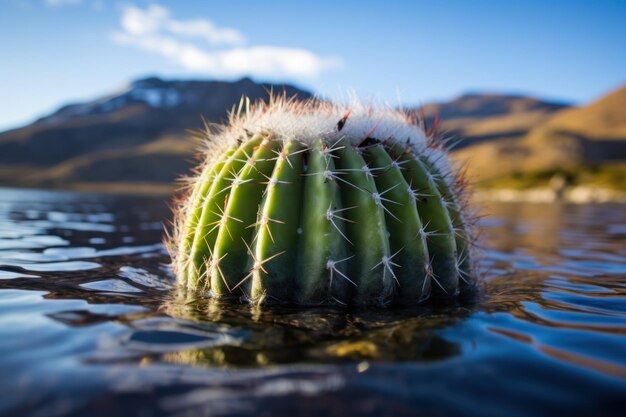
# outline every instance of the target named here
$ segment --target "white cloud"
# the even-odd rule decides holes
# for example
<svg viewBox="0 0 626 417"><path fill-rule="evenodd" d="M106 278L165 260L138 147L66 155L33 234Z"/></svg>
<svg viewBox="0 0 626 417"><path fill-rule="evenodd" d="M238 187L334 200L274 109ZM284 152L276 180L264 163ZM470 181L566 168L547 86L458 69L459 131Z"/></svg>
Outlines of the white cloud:
<svg viewBox="0 0 626 417"><path fill-rule="evenodd" d="M45 0L46 5L54 7L56 7L68 5L78 5L82 3L82 0Z"/></svg>
<svg viewBox="0 0 626 417"><path fill-rule="evenodd" d="M187 69L217 76L253 75L270 76L284 75L291 76L314 76L324 71L341 66L341 60L333 57L321 57L305 49L263 45L247 47L244 35L236 29L218 27L211 21L203 19L181 21L173 19L165 7L152 4L144 10L134 6L123 7L121 19L121 30L113 34L113 40L121 45L132 46L164 56ZM206 44L202 46L198 46L198 40Z"/></svg>
<svg viewBox="0 0 626 417"><path fill-rule="evenodd" d="M225 28L218 28L210 20L193 20L181 21L172 19L169 10L159 5L153 4L145 10L132 6L128 6L124 8L121 21L122 28L127 34L139 37L166 33L188 38L197 38L205 41L212 45L229 44L240 44L245 40L242 34L235 29Z"/></svg>

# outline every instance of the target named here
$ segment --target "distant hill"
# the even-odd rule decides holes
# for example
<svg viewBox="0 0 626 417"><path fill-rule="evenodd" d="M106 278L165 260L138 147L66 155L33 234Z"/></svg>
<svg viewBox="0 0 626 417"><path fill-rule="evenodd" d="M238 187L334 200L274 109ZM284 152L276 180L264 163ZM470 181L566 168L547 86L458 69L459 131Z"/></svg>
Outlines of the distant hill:
<svg viewBox="0 0 626 417"><path fill-rule="evenodd" d="M99 188L120 183L149 183L165 185L172 184L176 177L187 171L195 145L188 138L187 129L202 129L202 117L212 122L224 121L227 111L245 95L253 100L269 98L269 90L305 99L311 97L310 93L292 86L257 83L247 78L235 82L163 80L155 77L136 80L118 92L84 103L67 105L27 126L0 133L0 185L8 185Z"/></svg>
<svg viewBox="0 0 626 417"><path fill-rule="evenodd" d="M458 150L455 154L456 159L468 162L468 172L474 181L489 181L505 176L523 176L529 174L556 172L564 170L582 170L590 166L626 163L626 85L591 103L580 107L564 108L553 113L522 135L511 137L501 136L498 140L487 143L481 143Z"/></svg>
<svg viewBox="0 0 626 417"><path fill-rule="evenodd" d="M432 126L436 114L441 124L441 130L445 135L455 137L457 141L456 148L462 148L486 141L521 137L528 133L533 127L543 123L558 111L569 107L567 103L550 102L528 97L515 95L479 94L466 94L448 102L427 104L419 109L412 109L424 115L427 126Z"/></svg>
<svg viewBox="0 0 626 417"><path fill-rule="evenodd" d="M177 177L189 171L195 146L186 130L202 128L201 116L212 122L224 121L229 109L245 95L254 100L268 98L270 90L305 99L311 97L310 93L296 87L258 83L246 78L233 82L164 80L153 77L135 81L119 91L92 101L68 105L24 127L0 133L0 185L75 188L90 190L172 191ZM466 94L448 102L428 104L411 110L424 115L427 126L432 126L437 114L441 130L458 142L452 156L459 161L469 161L468 172L471 178L486 184L502 178L518 177L539 172L541 179L563 169L575 169L592 164L626 163L626 85L603 98L588 105L580 107L516 95Z"/></svg>
<svg viewBox="0 0 626 417"><path fill-rule="evenodd" d="M570 132L582 135L591 140L624 140L626 137L626 85L593 102L593 103L580 108L574 108L560 112L550 119L547 125L552 131Z"/></svg>

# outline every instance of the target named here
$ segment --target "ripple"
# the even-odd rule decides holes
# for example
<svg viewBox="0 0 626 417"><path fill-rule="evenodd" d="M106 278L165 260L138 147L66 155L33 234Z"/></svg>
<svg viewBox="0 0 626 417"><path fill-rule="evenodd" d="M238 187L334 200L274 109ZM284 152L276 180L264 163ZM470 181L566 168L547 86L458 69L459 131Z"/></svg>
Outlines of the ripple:
<svg viewBox="0 0 626 417"><path fill-rule="evenodd" d="M532 302L523 302L524 310L528 313L532 314L538 320L547 322L557 327L563 327L583 325L589 328L595 325L597 329L601 326L605 329L609 328L618 329L626 327L626 316L619 316L611 315L610 318L603 314L598 314L594 311L590 311L583 306L574 310L565 308L557 309L558 308L547 309L538 303ZM579 307L576 303L570 305Z"/></svg>
<svg viewBox="0 0 626 417"><path fill-rule="evenodd" d="M44 250L43 255L52 255L61 257L65 259L78 259L93 258L110 257L157 252L164 252L163 244L159 243L157 244L138 246L125 246L109 249L97 250L93 248L87 247L57 248L52 248Z"/></svg>
<svg viewBox="0 0 626 417"><path fill-rule="evenodd" d="M609 224L607 227L607 232L611 234L621 234L626 235L626 224Z"/></svg>
<svg viewBox="0 0 626 417"><path fill-rule="evenodd" d="M141 285L148 287L163 290L172 289L168 282L164 281L163 276L159 276L148 272L144 270L139 268L135 268L128 266L121 266L119 275Z"/></svg>
<svg viewBox="0 0 626 417"><path fill-rule="evenodd" d="M614 413L626 394L626 248L625 244L626 206L610 205L581 206L516 204L493 205L491 217L480 220L487 249L478 263L486 275L478 299L452 305L430 305L370 312L319 307L301 310L283 306L263 308L211 299L177 289L161 239L162 222L170 212L160 199L32 191L4 192L0 213L0 367L11 379L0 379L0 389L6 395L0 405L0 414L19 415L49 415L55 410L69 410L76 415L190 415L194 414L235 415L259 413L293 415L327 415L330 406L339 415L554 415L597 415Z"/></svg>
<svg viewBox="0 0 626 417"><path fill-rule="evenodd" d="M9 271L0 270L0 279L5 279L26 278L39 278L39 276L35 275L26 274L13 272Z"/></svg>
<svg viewBox="0 0 626 417"><path fill-rule="evenodd" d="M109 292L126 293L140 293L144 291L131 285L123 281L116 279L108 279L106 280L96 281L80 284L80 286L87 289L94 290Z"/></svg>
<svg viewBox="0 0 626 417"><path fill-rule="evenodd" d="M116 231L116 227L112 225L85 222L53 221L41 221L26 222L22 223L30 226L43 229L61 229L79 231L86 231L101 232L112 233Z"/></svg>
<svg viewBox="0 0 626 417"><path fill-rule="evenodd" d="M545 286L561 289L567 289L575 291L582 293L591 293L595 294L600 293L609 293L613 292L612 290L603 286L594 283L588 282L581 283L573 281L563 276L551 275L549 279L545 281Z"/></svg>
<svg viewBox="0 0 626 417"><path fill-rule="evenodd" d="M30 249L43 248L53 246L62 246L69 245L69 241L57 236L27 236L17 239L0 239L0 249Z"/></svg>
<svg viewBox="0 0 626 417"><path fill-rule="evenodd" d="M206 325L201 326L183 321L151 319L138 321L133 324L139 328L128 335L124 341L131 349L155 352L168 352L184 350L192 348L204 348L231 345L239 345L243 340L240 332L230 330L224 326L216 325Z"/></svg>
<svg viewBox="0 0 626 417"><path fill-rule="evenodd" d="M82 271L100 268L100 264L93 262L78 261L60 262L50 262L30 263L8 262L3 260L0 264L0 266L9 266L18 267L28 271L41 272L61 272Z"/></svg>

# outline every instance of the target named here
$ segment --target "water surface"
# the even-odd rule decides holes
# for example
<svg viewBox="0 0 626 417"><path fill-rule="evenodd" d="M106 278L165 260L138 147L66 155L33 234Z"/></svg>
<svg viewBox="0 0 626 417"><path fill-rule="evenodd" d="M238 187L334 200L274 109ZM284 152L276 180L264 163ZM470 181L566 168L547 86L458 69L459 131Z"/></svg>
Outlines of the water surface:
<svg viewBox="0 0 626 417"><path fill-rule="evenodd" d="M0 415L71 416L215 415L400 416L417 414L494 416L585 415L622 415L626 402L626 205L504 204L485 206L486 217L481 223L486 250L480 262L485 276L479 296L464 303L375 312L277 308L257 310L244 305L228 306L175 291L168 265L169 259L161 243L163 219L170 217L166 202L158 198L0 189Z"/></svg>

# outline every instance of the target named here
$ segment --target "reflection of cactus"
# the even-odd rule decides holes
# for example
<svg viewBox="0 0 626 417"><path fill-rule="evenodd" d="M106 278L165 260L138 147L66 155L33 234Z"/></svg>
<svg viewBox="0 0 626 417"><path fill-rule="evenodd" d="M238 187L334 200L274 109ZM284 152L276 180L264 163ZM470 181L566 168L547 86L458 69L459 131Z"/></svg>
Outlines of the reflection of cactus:
<svg viewBox="0 0 626 417"><path fill-rule="evenodd" d="M443 145L429 136L406 114L388 109L376 109L354 106L349 109L322 103L275 100L269 105L261 105L233 113L229 125L210 141L205 162L194 179L192 190L181 208L172 245L175 271L181 284L193 290L204 290L217 297L244 296L255 302L274 301L302 304L334 303L363 305L410 304L434 297L453 296L475 284L470 257L472 239L465 210L461 184L449 163Z"/></svg>

